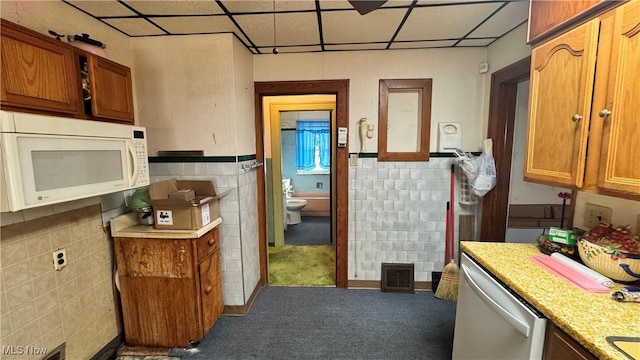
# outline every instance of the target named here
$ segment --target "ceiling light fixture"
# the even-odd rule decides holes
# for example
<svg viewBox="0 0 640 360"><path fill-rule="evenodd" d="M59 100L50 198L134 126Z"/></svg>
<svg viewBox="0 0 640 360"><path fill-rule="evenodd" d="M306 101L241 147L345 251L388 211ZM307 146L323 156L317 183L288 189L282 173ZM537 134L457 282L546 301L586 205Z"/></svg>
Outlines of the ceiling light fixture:
<svg viewBox="0 0 640 360"><path fill-rule="evenodd" d="M276 35L276 19L275 4L275 0L273 0L273 36L274 38L273 43L273 47L272 51L274 55L277 55L279 53L279 49L277 48Z"/></svg>

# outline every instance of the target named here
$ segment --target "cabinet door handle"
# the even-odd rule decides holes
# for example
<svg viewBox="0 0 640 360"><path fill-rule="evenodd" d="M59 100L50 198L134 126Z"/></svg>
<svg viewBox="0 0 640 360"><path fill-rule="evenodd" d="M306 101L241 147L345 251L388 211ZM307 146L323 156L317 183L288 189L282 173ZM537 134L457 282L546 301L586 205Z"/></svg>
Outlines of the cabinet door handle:
<svg viewBox="0 0 640 360"><path fill-rule="evenodd" d="M583 117L582 116L578 114L574 114L571 119L574 122L578 122L578 121L582 120Z"/></svg>
<svg viewBox="0 0 640 360"><path fill-rule="evenodd" d="M599 112L599 117L604 118L609 116L610 114L611 116L611 111L607 109L604 109Z"/></svg>
<svg viewBox="0 0 640 360"><path fill-rule="evenodd" d="M215 238L212 238L208 240L208 244L211 246L214 245L215 241Z"/></svg>
<svg viewBox="0 0 640 360"><path fill-rule="evenodd" d="M208 294L213 290L213 287L211 285L207 285L205 288L205 293Z"/></svg>

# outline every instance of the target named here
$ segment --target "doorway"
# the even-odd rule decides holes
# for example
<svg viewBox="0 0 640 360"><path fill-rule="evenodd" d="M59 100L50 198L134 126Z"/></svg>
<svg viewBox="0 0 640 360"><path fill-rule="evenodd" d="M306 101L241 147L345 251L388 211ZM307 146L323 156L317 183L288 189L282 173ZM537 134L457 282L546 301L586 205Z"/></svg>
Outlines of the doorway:
<svg viewBox="0 0 640 360"><path fill-rule="evenodd" d="M271 134L265 134L264 120L265 116L271 110L265 110L264 101L266 97L297 95L335 95L335 129L331 129L333 138L337 128L348 128L348 100L349 80L322 80L316 81L258 82L254 84L255 96L256 161L265 162L265 141ZM339 191L335 189L348 189L348 146L338 147L332 145L332 161L333 167L331 173L331 226L332 238L335 245L335 285L339 288L347 288L347 253L348 191ZM274 196L273 186L268 191L266 187L267 180L264 172L259 172L257 180L259 240L260 254L260 284L264 286L268 284L268 248L267 243L268 233L266 203L267 196ZM281 201L280 209L284 205Z"/></svg>
<svg viewBox="0 0 640 360"><path fill-rule="evenodd" d="M268 252L268 284L273 285L296 286L335 286L335 247L332 239L331 186L335 164L334 148L335 140L335 95L286 95L263 97L264 119L265 140L266 201Z"/></svg>

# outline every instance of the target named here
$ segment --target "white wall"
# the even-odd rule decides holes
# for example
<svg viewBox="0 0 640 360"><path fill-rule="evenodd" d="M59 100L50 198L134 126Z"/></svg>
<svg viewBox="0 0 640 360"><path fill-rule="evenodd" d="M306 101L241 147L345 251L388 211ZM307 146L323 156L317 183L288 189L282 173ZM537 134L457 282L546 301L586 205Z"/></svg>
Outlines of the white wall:
<svg viewBox="0 0 640 360"><path fill-rule="evenodd" d="M486 58L486 49L466 48L468 49L449 49L337 52L301 54L260 55L254 57L255 81L319 80L338 79L349 79L349 152L359 152L358 120L363 117L368 118L368 123L376 125L374 138L367 143L367 152L377 152L378 92L380 79L433 78L430 151L437 151L437 123L454 121L461 123L463 137L462 146L465 150L479 150L482 137L481 125L483 114L482 102L487 76L478 73L479 64Z"/></svg>
<svg viewBox="0 0 640 360"><path fill-rule="evenodd" d="M585 205L588 203L612 208L612 224L622 226L631 225L635 234L640 235L640 201L634 201L623 198L613 197L583 192L578 192L575 209L574 218L574 226L586 230L590 229L584 224L585 214Z"/></svg>

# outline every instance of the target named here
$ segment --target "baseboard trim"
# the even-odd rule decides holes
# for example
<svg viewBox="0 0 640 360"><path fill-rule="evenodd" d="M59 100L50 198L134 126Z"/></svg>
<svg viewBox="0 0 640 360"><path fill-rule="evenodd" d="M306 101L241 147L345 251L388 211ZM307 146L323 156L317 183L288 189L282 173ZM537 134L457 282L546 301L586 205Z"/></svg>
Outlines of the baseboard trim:
<svg viewBox="0 0 640 360"><path fill-rule="evenodd" d="M376 289L380 289L381 285L380 281L370 280L349 280L347 284L348 288L359 288ZM432 291L432 282L428 281L415 281L415 290L424 291Z"/></svg>
<svg viewBox="0 0 640 360"><path fill-rule="evenodd" d="M95 354L91 358L91 360L115 360L117 357L117 350L123 342L123 333L120 333L115 337L100 350Z"/></svg>
<svg viewBox="0 0 640 360"><path fill-rule="evenodd" d="M233 306L225 305L222 315L227 316L244 316L249 312L252 305L260 291L263 287L258 283L254 289L249 299L245 305Z"/></svg>

